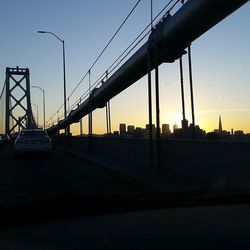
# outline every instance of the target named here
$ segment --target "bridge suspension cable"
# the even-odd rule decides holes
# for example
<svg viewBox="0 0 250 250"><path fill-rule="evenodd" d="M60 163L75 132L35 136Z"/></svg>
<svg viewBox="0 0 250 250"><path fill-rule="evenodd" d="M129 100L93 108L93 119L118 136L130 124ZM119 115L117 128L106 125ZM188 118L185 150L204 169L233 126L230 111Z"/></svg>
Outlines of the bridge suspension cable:
<svg viewBox="0 0 250 250"><path fill-rule="evenodd" d="M121 24L113 35L105 46L103 50L100 53L96 59L92 64L91 66L81 79L76 86L69 95L67 99L68 101L69 99L80 85L88 75L89 73L101 57L104 53L108 47L114 39L121 29L132 14L140 2L142 0L138 0ZM63 107L63 103L59 108L58 111ZM54 114L52 117L53 117L56 115ZM49 118L48 121L50 120Z"/></svg>
<svg viewBox="0 0 250 250"><path fill-rule="evenodd" d="M105 76L106 72L110 73L109 74L113 72L120 64L136 47L151 31L152 30L146 30L151 26L152 26L153 21L157 20L158 18L174 0L170 0L164 7L156 16L156 17L151 20L151 21L142 31L131 43L121 54L111 65L98 79L92 86L101 79ZM82 82L87 76L89 71L87 71L84 76L78 84L71 93L68 98L71 97L74 92ZM118 32L118 31L113 36L109 42L101 53L98 57L99 60L101 56L113 39L114 37ZM169 12L175 7L178 2L182 1L184 0L176 0L172 7L167 11ZM127 21L128 17L132 14L132 12L138 4L139 2L139 0L126 18ZM96 60L92 65L89 70L91 70L98 60ZM120 30L120 29L125 23L125 21L124 21L118 30ZM144 35L136 44L136 42L144 33ZM147 32L145 35L144 32L147 31ZM119 63L116 65L115 65L117 62ZM118 59L119 60L121 61L118 62ZM160 21L162 19L161 17ZM122 60L119 59L123 58L122 59ZM114 65L116 66L114 67L113 67ZM125 53L125 57L124 55ZM112 67L112 71L111 69Z"/></svg>
<svg viewBox="0 0 250 250"><path fill-rule="evenodd" d="M110 74L120 65L137 46L150 34L151 30L152 23L157 20L156 26L170 11L172 11L174 8L180 1L183 2L183 0L170 0L161 10L150 22L141 32L131 43L118 57L109 67L103 74L101 74L99 78L90 86L91 88L92 89L96 87L100 84L103 83L103 79L105 78L107 72ZM67 113L71 112L79 103L79 100L83 101L84 99L88 97L89 93L89 89L87 89L69 108ZM68 100L88 75L89 74L89 70L88 70L80 81L73 90L68 97ZM63 106L63 103L59 108L51 117L47 122L55 117ZM139 1L138 0L136 4L130 12L126 19L127 20L134 10L139 3ZM99 60L104 51L108 48L107 44L105 47L98 58ZM97 62L98 60L96 60L89 69L91 70ZM108 44L109 45L114 38L115 36L113 35ZM64 117L62 116L63 115L59 116L59 120ZM120 25L119 30L121 29L122 25ZM166 10L170 5L170 7L166 12ZM125 23L125 21L123 21L123 26ZM118 32L117 30L116 35Z"/></svg>
<svg viewBox="0 0 250 250"><path fill-rule="evenodd" d="M78 87L87 76L89 74L89 70L90 72L104 53L108 47L114 39L126 22L132 14L133 12L136 8L140 2L142 0L138 0L132 9L126 17L122 23L118 28L109 41L104 48L100 53L96 59L92 64L91 66L80 81L73 90L70 94L68 98L72 96L72 95Z"/></svg>

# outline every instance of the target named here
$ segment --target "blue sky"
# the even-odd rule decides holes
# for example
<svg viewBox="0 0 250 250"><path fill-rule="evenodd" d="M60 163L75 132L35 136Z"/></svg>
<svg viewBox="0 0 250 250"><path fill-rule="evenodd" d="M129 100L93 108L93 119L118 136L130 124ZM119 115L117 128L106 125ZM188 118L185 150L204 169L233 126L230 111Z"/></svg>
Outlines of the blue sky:
<svg viewBox="0 0 250 250"><path fill-rule="evenodd" d="M5 68L18 66L30 69L31 84L40 86L46 90L47 119L54 114L63 101L62 46L54 37L44 34L38 34L36 30L43 30L52 31L65 40L67 80L67 91L70 93L91 65L131 9L137 1L133 0L120 1L110 0L105 1L99 0L86 1L78 0L67 1L63 0L21 0L2 0L0 12L0 29L1 33L0 46L0 87L3 83L5 78ZM216 127L218 122L218 114L222 114L223 125L226 129L235 128L250 132L250 101L249 97L250 89L250 49L249 45L250 37L250 4L248 3L195 41L192 46L195 104L197 112L197 122L208 131ZM147 80L143 78L121 94L111 100L112 120L112 128L116 131L120 122L144 126L147 122ZM111 45L100 61L94 68L91 76L92 82L102 73L148 23L150 19L150 1L142 0L131 17ZM181 110L178 62L162 65L160 69L161 88L161 122L173 124L175 122L179 123ZM105 114L103 110L99 110L94 113L94 131L105 132ZM185 68L185 81L187 112L190 108L188 78L186 63L186 58L184 58ZM32 93L32 101L42 109L41 93L33 88ZM166 4L167 0L153 0L154 16ZM86 90L88 85L86 81L80 86L70 102L71 104ZM42 112L38 120L42 121ZM84 118L85 125L88 119Z"/></svg>

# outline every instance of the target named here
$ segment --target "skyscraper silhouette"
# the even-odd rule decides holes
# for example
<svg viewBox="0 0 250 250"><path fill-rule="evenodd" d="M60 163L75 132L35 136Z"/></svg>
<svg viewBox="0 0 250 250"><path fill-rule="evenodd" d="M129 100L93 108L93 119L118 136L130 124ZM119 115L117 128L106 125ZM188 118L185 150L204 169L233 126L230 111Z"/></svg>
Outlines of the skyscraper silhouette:
<svg viewBox="0 0 250 250"><path fill-rule="evenodd" d="M221 115L219 115L219 129L218 127L219 133L222 133L223 129L222 131L222 126Z"/></svg>

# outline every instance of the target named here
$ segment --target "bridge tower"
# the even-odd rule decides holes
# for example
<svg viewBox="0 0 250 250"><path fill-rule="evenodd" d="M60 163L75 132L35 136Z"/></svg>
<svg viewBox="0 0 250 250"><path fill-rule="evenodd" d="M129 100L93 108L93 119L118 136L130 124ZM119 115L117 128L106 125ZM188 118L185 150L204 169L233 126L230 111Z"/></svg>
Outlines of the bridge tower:
<svg viewBox="0 0 250 250"><path fill-rule="evenodd" d="M6 86L6 111L5 113L6 117L5 122L5 132L9 134L14 132L16 128L20 129L21 128L32 128L36 127L33 116L32 111L31 104L30 91L30 87L29 68L20 68L17 66L16 68L12 68L6 67L6 81L5 79ZM13 124L10 121L12 118Z"/></svg>

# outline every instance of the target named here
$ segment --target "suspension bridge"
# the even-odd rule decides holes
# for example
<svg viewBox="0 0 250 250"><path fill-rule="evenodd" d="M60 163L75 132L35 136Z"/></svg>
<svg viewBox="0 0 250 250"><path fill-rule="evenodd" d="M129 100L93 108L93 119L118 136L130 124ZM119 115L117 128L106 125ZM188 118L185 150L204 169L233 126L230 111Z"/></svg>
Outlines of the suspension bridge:
<svg viewBox="0 0 250 250"><path fill-rule="evenodd" d="M203 0L190 0L186 1L170 1L158 16L158 20L153 24L153 19L141 35L128 48L99 78L94 84L90 83L91 72L96 62L105 50L109 43L107 45L76 87L73 92L66 96L63 104L47 122L47 132L52 136L57 135L60 130L65 130L65 135L70 136L70 126L75 123L80 123L83 117L88 116L88 146L91 152L93 146L92 113L99 108L106 108L106 113L107 135L111 133L111 118L109 101L117 95L122 92L144 76L148 75L148 105L149 151L151 166L155 160L157 166L161 160L160 151L160 135L159 66L164 63L169 64L179 60L180 64L180 72L182 95L182 101L183 127L185 127L185 105L183 85L183 67L182 58L187 55L189 72L192 116L193 139L196 135L195 109L192 74L191 44L197 39L229 15L248 2L247 0L229 1ZM0 133L14 133L23 128L33 128L39 126L35 120L31 105L29 69L16 67L17 68L6 68L6 77L0 97L0 114L1 120L0 129ZM89 89L69 107L66 109L67 102L82 81L89 76ZM156 126L156 138L153 138L152 113L152 72L155 72L155 102L156 110L155 114ZM138 43L146 37L147 40L131 55L131 53ZM59 116L59 110L64 107L64 114ZM52 34L62 42L64 47L64 41L54 34L50 32ZM43 30L38 32L45 33Z"/></svg>
<svg viewBox="0 0 250 250"><path fill-rule="evenodd" d="M232 13L247 2L247 0L220 2L212 0L204 0L200 1L191 0L187 1L170 1L167 5L168 9L166 9L160 19L148 33L148 40L125 62L113 73L114 69L109 68L89 89L88 93L83 93L82 97L78 100L66 111L66 115L59 121L58 117L55 117L59 110L47 121L50 125L47 129L49 133L53 134L62 129L66 129L72 124L78 122L83 117L92 113L95 109L105 107L111 99L141 78L148 74L149 90L149 124L152 125L152 119L150 110L152 105L151 96L151 71L155 69L156 79L158 79L158 67L163 63L172 63L179 59L182 66L181 58L188 52L190 79L192 86L191 49L191 43L223 19ZM1 122L0 133L11 133L16 131L17 127L30 127L36 124L33 117L31 104L29 74L29 69L15 68L6 68L6 79L1 92L0 103L1 101ZM156 114L157 118L157 131L160 131L159 114L159 97L156 97L157 110ZM20 99L16 98L14 93L18 87L24 92ZM172 15L171 11L179 2L182 3L177 11ZM25 112L15 115L15 111L19 106ZM195 126L194 111L194 104L192 104L192 121ZM95 61L86 74L83 79L91 73L92 68L96 62ZM26 82L26 87L21 86L24 79ZM19 80L14 79L14 76L22 76ZM21 104L22 100L26 103L25 106ZM93 131L90 125L89 132ZM11 87L11 81L15 84ZM73 92L67 98L68 101ZM160 88L156 87L158 93ZM194 102L194 97L192 96L192 102ZM156 81L156 86L160 83ZM89 125L93 124L90 120ZM191 96L192 94L192 87L191 85Z"/></svg>
<svg viewBox="0 0 250 250"><path fill-rule="evenodd" d="M138 0L133 8L83 77L70 94L66 95L66 82L64 40L52 32L38 31L55 36L63 46L64 92L64 102L50 118L45 109L45 90L31 83L29 68L20 65L7 67L5 79L0 95L0 134L17 134L21 129L44 127L54 142L53 154L48 156L32 153L16 158L12 143L4 145L0 143L0 241L1 249L31 248L38 249L69 249L90 246L90 249L163 249L167 246L186 248L190 246L203 249L234 246L238 247L249 245L249 229L248 216L249 212L250 168L250 134L248 140L218 140L214 138L199 139L199 131L196 123L195 94L193 90L192 43L225 18L246 4L249 0L169 0L161 12L154 19L151 7L151 21L143 31L94 83L91 78L94 67L116 35L137 6L140 0ZM145 76L147 87L148 129L146 139L116 137L112 131L111 100ZM185 140L163 139L160 128L160 72L159 67L163 64L169 65L178 62L180 77L182 115L182 130L190 134ZM102 137L93 136L93 114L98 109L105 109L107 133ZM43 93L43 126L39 125L38 116L32 108L31 87L39 88ZM189 81L192 123L189 127L186 117L184 85L184 62L187 62ZM88 136L82 136L82 121L83 117L88 117ZM71 136L72 124L80 124L80 136ZM82 93L79 87L84 81L88 82L88 90ZM222 132L222 121L220 116L218 131ZM72 99L77 89L80 97ZM32 146L36 143L41 143L41 139L31 142ZM156 120L156 128L152 121Z"/></svg>

